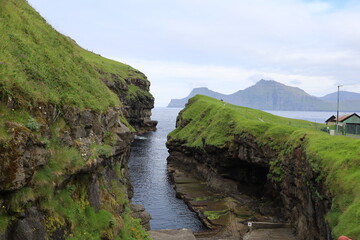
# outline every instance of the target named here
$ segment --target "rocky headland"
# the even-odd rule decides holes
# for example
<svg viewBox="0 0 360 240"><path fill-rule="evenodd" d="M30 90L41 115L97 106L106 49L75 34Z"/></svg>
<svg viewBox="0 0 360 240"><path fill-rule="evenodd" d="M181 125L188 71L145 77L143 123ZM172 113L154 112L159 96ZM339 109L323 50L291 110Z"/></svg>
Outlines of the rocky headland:
<svg viewBox="0 0 360 240"><path fill-rule="evenodd" d="M208 97L197 95L189 101L185 109L181 111L178 117L175 130L169 134L167 144L170 155L168 159L170 171L173 173L179 197L184 198L188 203L211 228L221 232L221 236L235 236L246 239L248 230L237 223L247 226L248 223L259 222L290 224L296 239L306 240L317 239L337 239L338 235L347 235L355 240L359 237L360 229L351 222L359 222L359 217L349 209L355 209L359 201L355 191L347 184L352 184L353 188L358 189L355 177L343 177L355 174L359 171L349 166L358 162L359 140L342 137L332 137L318 130L321 126L310 122L279 117L257 110L232 105ZM228 204L212 211L207 202L200 202L217 196L217 203L232 202L232 207ZM193 186L196 181L190 178L194 178L203 185L197 189ZM216 222L227 215L228 220L220 224ZM240 212L247 208L246 215ZM204 194L205 189L213 193Z"/></svg>
<svg viewBox="0 0 360 240"><path fill-rule="evenodd" d="M132 193L127 171L127 163L130 152L130 146L135 134L156 129L156 122L150 119L154 101L149 91L150 84L145 75L130 66L107 59L83 49L69 38L57 32L23 0L0 1L0 16L2 20L0 27L0 39L2 43L0 54L1 63L0 68L0 239L13 240L74 239L151 239L146 229L149 225L150 217L141 206L129 204Z"/></svg>

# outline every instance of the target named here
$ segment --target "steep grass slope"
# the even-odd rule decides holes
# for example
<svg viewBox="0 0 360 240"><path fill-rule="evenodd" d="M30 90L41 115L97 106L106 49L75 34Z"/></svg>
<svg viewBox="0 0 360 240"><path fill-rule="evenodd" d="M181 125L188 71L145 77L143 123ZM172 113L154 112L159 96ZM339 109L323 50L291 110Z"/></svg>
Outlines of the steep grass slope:
<svg viewBox="0 0 360 240"><path fill-rule="evenodd" d="M185 146L200 149L206 146L213 146L217 148L228 148L236 137L254 136L257 146L266 146L278 152L278 156L288 156L295 147L300 145L305 153L307 162L315 172L319 173L321 177L315 181L324 182L332 197L332 205L326 219L330 224L334 237L341 235L347 235L353 239L360 239L360 169L359 165L360 159L360 139L349 138L340 136L331 136L318 130L324 125L305 121L280 117L261 111L232 105L204 96L198 95L190 100L186 108L181 111L177 124L177 128L168 135L168 142L182 142ZM283 169L281 165L282 159L276 159L270 163L270 172L269 177L275 181L282 181ZM320 202L323 196L316 197Z"/></svg>
<svg viewBox="0 0 360 240"><path fill-rule="evenodd" d="M128 194L127 162L133 137L131 122L136 121L139 126L149 120L149 116L154 100L149 91L150 84L145 75L130 66L104 58L81 48L72 40L56 31L24 0L0 0L0 239L115 239L119 240L142 239L149 239L149 235L141 225L139 220L133 218Z"/></svg>
<svg viewBox="0 0 360 240"><path fill-rule="evenodd" d="M144 75L127 65L106 59L80 48L73 40L57 32L35 11L23 0L0 0L0 7L0 81L1 94L10 95L22 103L47 102L58 104L72 105L82 109L87 108L98 110L103 110L110 106L121 106L120 102L116 95L104 84L101 78L116 79L122 84L126 84L126 80L129 76L141 79L144 83L149 84Z"/></svg>

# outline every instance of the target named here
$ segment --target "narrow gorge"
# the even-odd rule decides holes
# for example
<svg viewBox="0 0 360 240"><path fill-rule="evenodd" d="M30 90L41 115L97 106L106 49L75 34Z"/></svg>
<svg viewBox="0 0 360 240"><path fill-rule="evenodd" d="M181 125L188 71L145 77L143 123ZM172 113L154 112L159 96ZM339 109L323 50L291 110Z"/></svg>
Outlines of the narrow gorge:
<svg viewBox="0 0 360 240"><path fill-rule="evenodd" d="M201 95L193 96L177 117L175 131L172 125L178 110L167 110L157 132L157 121L151 120L154 98L150 92L150 82L143 73L126 64L111 60L81 47L72 39L58 32L24 0L0 0L0 240L146 240L179 239L186 235L191 239L206 240L255 239L260 227L275 229L273 239L302 240L331 240L343 235L360 240L360 172L359 167L360 139L330 135L320 131L324 124L279 117L259 110L236 106ZM153 215L162 220L151 226L151 217L144 207L148 202ZM148 155L137 156L141 164L132 161L131 148ZM144 189L135 189L129 180L144 183ZM133 140L147 137L151 140L143 144ZM138 199L132 205L132 197L138 195ZM155 171L144 171L144 165ZM149 231L152 226L157 231Z"/></svg>

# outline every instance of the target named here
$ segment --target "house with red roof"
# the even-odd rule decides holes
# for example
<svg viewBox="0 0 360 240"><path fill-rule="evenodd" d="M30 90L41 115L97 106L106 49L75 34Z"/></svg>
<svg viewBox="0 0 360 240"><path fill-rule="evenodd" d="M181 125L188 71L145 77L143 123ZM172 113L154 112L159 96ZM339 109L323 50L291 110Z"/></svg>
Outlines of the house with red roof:
<svg viewBox="0 0 360 240"><path fill-rule="evenodd" d="M354 113L353 114L349 114L343 115L339 117L338 122L339 127L341 127L343 133L349 134L353 134L360 135L360 117L358 114ZM334 115L325 121L328 126L335 125L336 125L337 120L335 116Z"/></svg>

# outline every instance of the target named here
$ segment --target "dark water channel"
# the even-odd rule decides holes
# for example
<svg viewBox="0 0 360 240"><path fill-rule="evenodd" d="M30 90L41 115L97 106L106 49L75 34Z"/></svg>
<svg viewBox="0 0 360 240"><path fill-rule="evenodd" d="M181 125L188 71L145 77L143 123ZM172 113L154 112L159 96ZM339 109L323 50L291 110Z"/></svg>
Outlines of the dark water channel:
<svg viewBox="0 0 360 240"><path fill-rule="evenodd" d="M147 133L136 138L132 145L132 151L129 163L129 169L131 181L134 188L134 194L132 202L138 204L143 204L152 217L150 224L152 230L165 229L190 228L194 231L201 231L205 229L195 213L188 209L183 201L175 197L175 193L166 168L166 160L168 153L165 143L166 143L167 134L175 128L175 123L176 117L180 109L158 108L154 108L152 119L157 120L158 124L157 131Z"/></svg>

